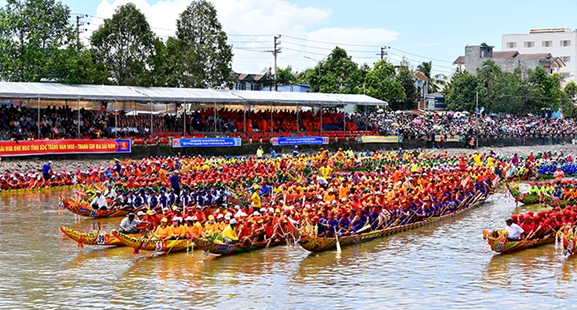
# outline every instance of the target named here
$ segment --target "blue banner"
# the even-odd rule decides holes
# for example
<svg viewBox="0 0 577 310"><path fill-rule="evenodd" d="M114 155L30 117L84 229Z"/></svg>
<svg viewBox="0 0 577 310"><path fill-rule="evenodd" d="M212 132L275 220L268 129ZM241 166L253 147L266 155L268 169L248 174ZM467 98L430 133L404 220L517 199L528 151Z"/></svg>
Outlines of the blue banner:
<svg viewBox="0 0 577 310"><path fill-rule="evenodd" d="M316 145L329 144L329 137L322 137L304 136L300 137L277 137L271 138L271 142L274 146L295 145Z"/></svg>
<svg viewBox="0 0 577 310"><path fill-rule="evenodd" d="M195 147L230 147L241 146L241 138L174 138L172 144L172 148Z"/></svg>

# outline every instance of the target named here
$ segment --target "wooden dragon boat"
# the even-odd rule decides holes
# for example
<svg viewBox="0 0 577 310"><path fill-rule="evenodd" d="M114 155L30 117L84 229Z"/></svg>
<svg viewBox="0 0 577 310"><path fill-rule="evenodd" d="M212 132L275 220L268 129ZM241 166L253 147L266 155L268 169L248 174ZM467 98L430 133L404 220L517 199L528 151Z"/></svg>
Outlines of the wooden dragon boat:
<svg viewBox="0 0 577 310"><path fill-rule="evenodd" d="M365 233L339 237L338 241L341 247L354 244L363 243L390 235L415 229L457 216L471 210L480 205L485 201L487 197L479 196L479 198L468 206L453 213L447 214L440 217L427 219L418 222L397 226L390 227ZM312 252L319 252L334 249L336 248L337 240L333 237L314 237L302 235L295 229L294 231L298 239L299 237L298 243L305 249Z"/></svg>
<svg viewBox="0 0 577 310"><path fill-rule="evenodd" d="M520 202L526 205L542 203L544 204L557 206L564 207L573 204L572 202L566 200L562 200L554 201L553 197L547 197L544 199L540 199L539 195L520 192L518 184L512 183L507 183L506 186L509 191L511 195L515 200L516 202Z"/></svg>
<svg viewBox="0 0 577 310"><path fill-rule="evenodd" d="M60 231L66 236L78 243L78 247L84 247L84 245L92 245L123 246L126 245L112 234L106 231L94 230L91 232L87 232L85 233L77 231L67 227L60 227ZM141 235L139 234L135 235L130 235L135 237Z"/></svg>
<svg viewBox="0 0 577 310"><path fill-rule="evenodd" d="M516 241L508 241L506 231L502 230L495 230L491 231L487 230L483 230L483 239L486 239L491 249L495 252L503 254L521 250L538 246L554 242L554 233L549 234L543 238L539 238L527 239Z"/></svg>
<svg viewBox="0 0 577 310"><path fill-rule="evenodd" d="M94 210L89 204L89 203L83 200L77 200L75 199L69 200L61 195L62 205L63 207L78 215L95 219L104 218L123 217L130 213L130 210L123 209L119 210Z"/></svg>
<svg viewBox="0 0 577 310"><path fill-rule="evenodd" d="M159 252L176 252L185 250L193 246L193 242L189 239L184 238L184 239L167 240L163 241L144 237L134 237L134 236L122 233L116 230L112 230L111 233L123 243L128 246L134 249L134 254L139 254L137 253L141 250Z"/></svg>
<svg viewBox="0 0 577 310"><path fill-rule="evenodd" d="M195 238L194 242L196 246L204 251L212 254L216 254L220 256L233 255L253 251L264 249L267 247L269 241L265 242L245 243L227 244L214 240L217 238L209 238ZM284 239L279 241L272 241L268 247L272 247L280 245L285 243Z"/></svg>

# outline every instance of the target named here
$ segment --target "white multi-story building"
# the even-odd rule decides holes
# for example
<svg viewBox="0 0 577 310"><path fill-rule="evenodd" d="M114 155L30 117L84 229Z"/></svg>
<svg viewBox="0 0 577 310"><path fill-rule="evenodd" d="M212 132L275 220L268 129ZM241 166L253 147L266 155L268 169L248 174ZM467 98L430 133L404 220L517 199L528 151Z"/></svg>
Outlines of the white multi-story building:
<svg viewBox="0 0 577 310"><path fill-rule="evenodd" d="M536 29L524 34L506 34L502 35L502 51L517 51L521 54L535 54L546 53L557 56L564 62L565 66L558 69L565 80L577 80L577 30L573 31L568 28L548 28L546 29Z"/></svg>

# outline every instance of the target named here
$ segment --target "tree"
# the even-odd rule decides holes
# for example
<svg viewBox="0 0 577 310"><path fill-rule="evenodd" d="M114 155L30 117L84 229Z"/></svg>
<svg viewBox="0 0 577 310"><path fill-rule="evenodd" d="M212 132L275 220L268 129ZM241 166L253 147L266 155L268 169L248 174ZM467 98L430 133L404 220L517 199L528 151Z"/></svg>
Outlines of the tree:
<svg viewBox="0 0 577 310"><path fill-rule="evenodd" d="M477 76L479 84L475 92L478 92L479 108L484 107L487 112L491 112L496 102L495 98L504 95L497 92L499 91L496 87L497 80L501 77L502 73L503 73L500 68L493 60L488 60L483 63L481 67L477 69Z"/></svg>
<svg viewBox="0 0 577 310"><path fill-rule="evenodd" d="M234 83L232 76L232 46L227 43L227 36L217 18L217 12L212 4L204 0L194 1L181 13L177 23L176 39L167 47L171 56L168 65L172 67L169 71L173 76L168 79L170 86L199 88L220 87L232 87Z"/></svg>
<svg viewBox="0 0 577 310"><path fill-rule="evenodd" d="M427 77L428 81L428 90L427 88L428 93L433 93L438 92L443 89L446 85L445 78L447 77L443 74L437 74L432 77L432 61L424 62L418 65L416 69L420 72Z"/></svg>
<svg viewBox="0 0 577 310"><path fill-rule="evenodd" d="M405 96L405 99L399 102L399 104L402 104L403 109L412 109L416 107L416 101L419 96L417 88L415 84L414 74L409 70L408 63L405 65L400 65L398 73L396 77L396 81L401 85L402 85Z"/></svg>
<svg viewBox="0 0 577 310"><path fill-rule="evenodd" d="M360 82L362 77L362 73L359 69L358 65L348 56L345 50L336 46L325 61L319 62L315 68L310 73L308 77L310 85L314 92L332 93L351 94L355 94L359 92Z"/></svg>
<svg viewBox="0 0 577 310"><path fill-rule="evenodd" d="M154 34L151 30L145 16L136 7L132 2L128 4L118 7L111 18L105 20L103 25L98 28L92 35L90 40L95 58L104 66L110 69L111 79L116 85L128 85L151 86L151 82L150 73L153 69L153 60L156 54L156 39Z"/></svg>
<svg viewBox="0 0 577 310"><path fill-rule="evenodd" d="M577 103L577 84L575 81L571 80L564 85L563 91L574 104Z"/></svg>
<svg viewBox="0 0 577 310"><path fill-rule="evenodd" d="M54 0L7 0L6 5L0 9L0 79L17 82L38 82L42 80L59 80L63 78L57 75L56 64L66 62L74 51L65 47L74 43L75 39L74 29L68 22L70 15L70 9L65 5Z"/></svg>
<svg viewBox="0 0 577 310"><path fill-rule="evenodd" d="M405 92L402 84L398 81L396 79L395 67L386 60L383 59L377 62L371 70L367 72L364 85L363 86L366 94L372 97L388 102L393 109L399 109L402 102L404 102L406 98Z"/></svg>
<svg viewBox="0 0 577 310"><path fill-rule="evenodd" d="M287 85L294 84L298 81L297 80L298 73L293 71L291 66L290 65L285 68L286 69L278 68L277 69L277 84L280 85Z"/></svg>
<svg viewBox="0 0 577 310"><path fill-rule="evenodd" d="M448 110L457 111L473 111L475 107L475 96L477 89L479 86L479 79L466 71L457 70L457 72L452 76L451 80L444 90L445 100Z"/></svg>

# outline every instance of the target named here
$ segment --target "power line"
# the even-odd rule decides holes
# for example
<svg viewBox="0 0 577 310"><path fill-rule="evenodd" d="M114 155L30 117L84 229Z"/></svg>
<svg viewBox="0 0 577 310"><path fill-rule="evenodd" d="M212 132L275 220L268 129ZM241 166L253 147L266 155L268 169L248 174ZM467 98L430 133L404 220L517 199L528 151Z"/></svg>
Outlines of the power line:
<svg viewBox="0 0 577 310"><path fill-rule="evenodd" d="M313 46L305 44L300 44L288 41L284 41L284 43L304 47L315 49L325 50L332 51L334 48L323 47ZM368 53L373 53L372 51L360 50L345 50L348 52Z"/></svg>
<svg viewBox="0 0 577 310"><path fill-rule="evenodd" d="M448 63L452 64L454 62L439 59L423 56L416 54L404 51L396 48L390 47L388 48L407 54L418 57L427 59L432 60Z"/></svg>

